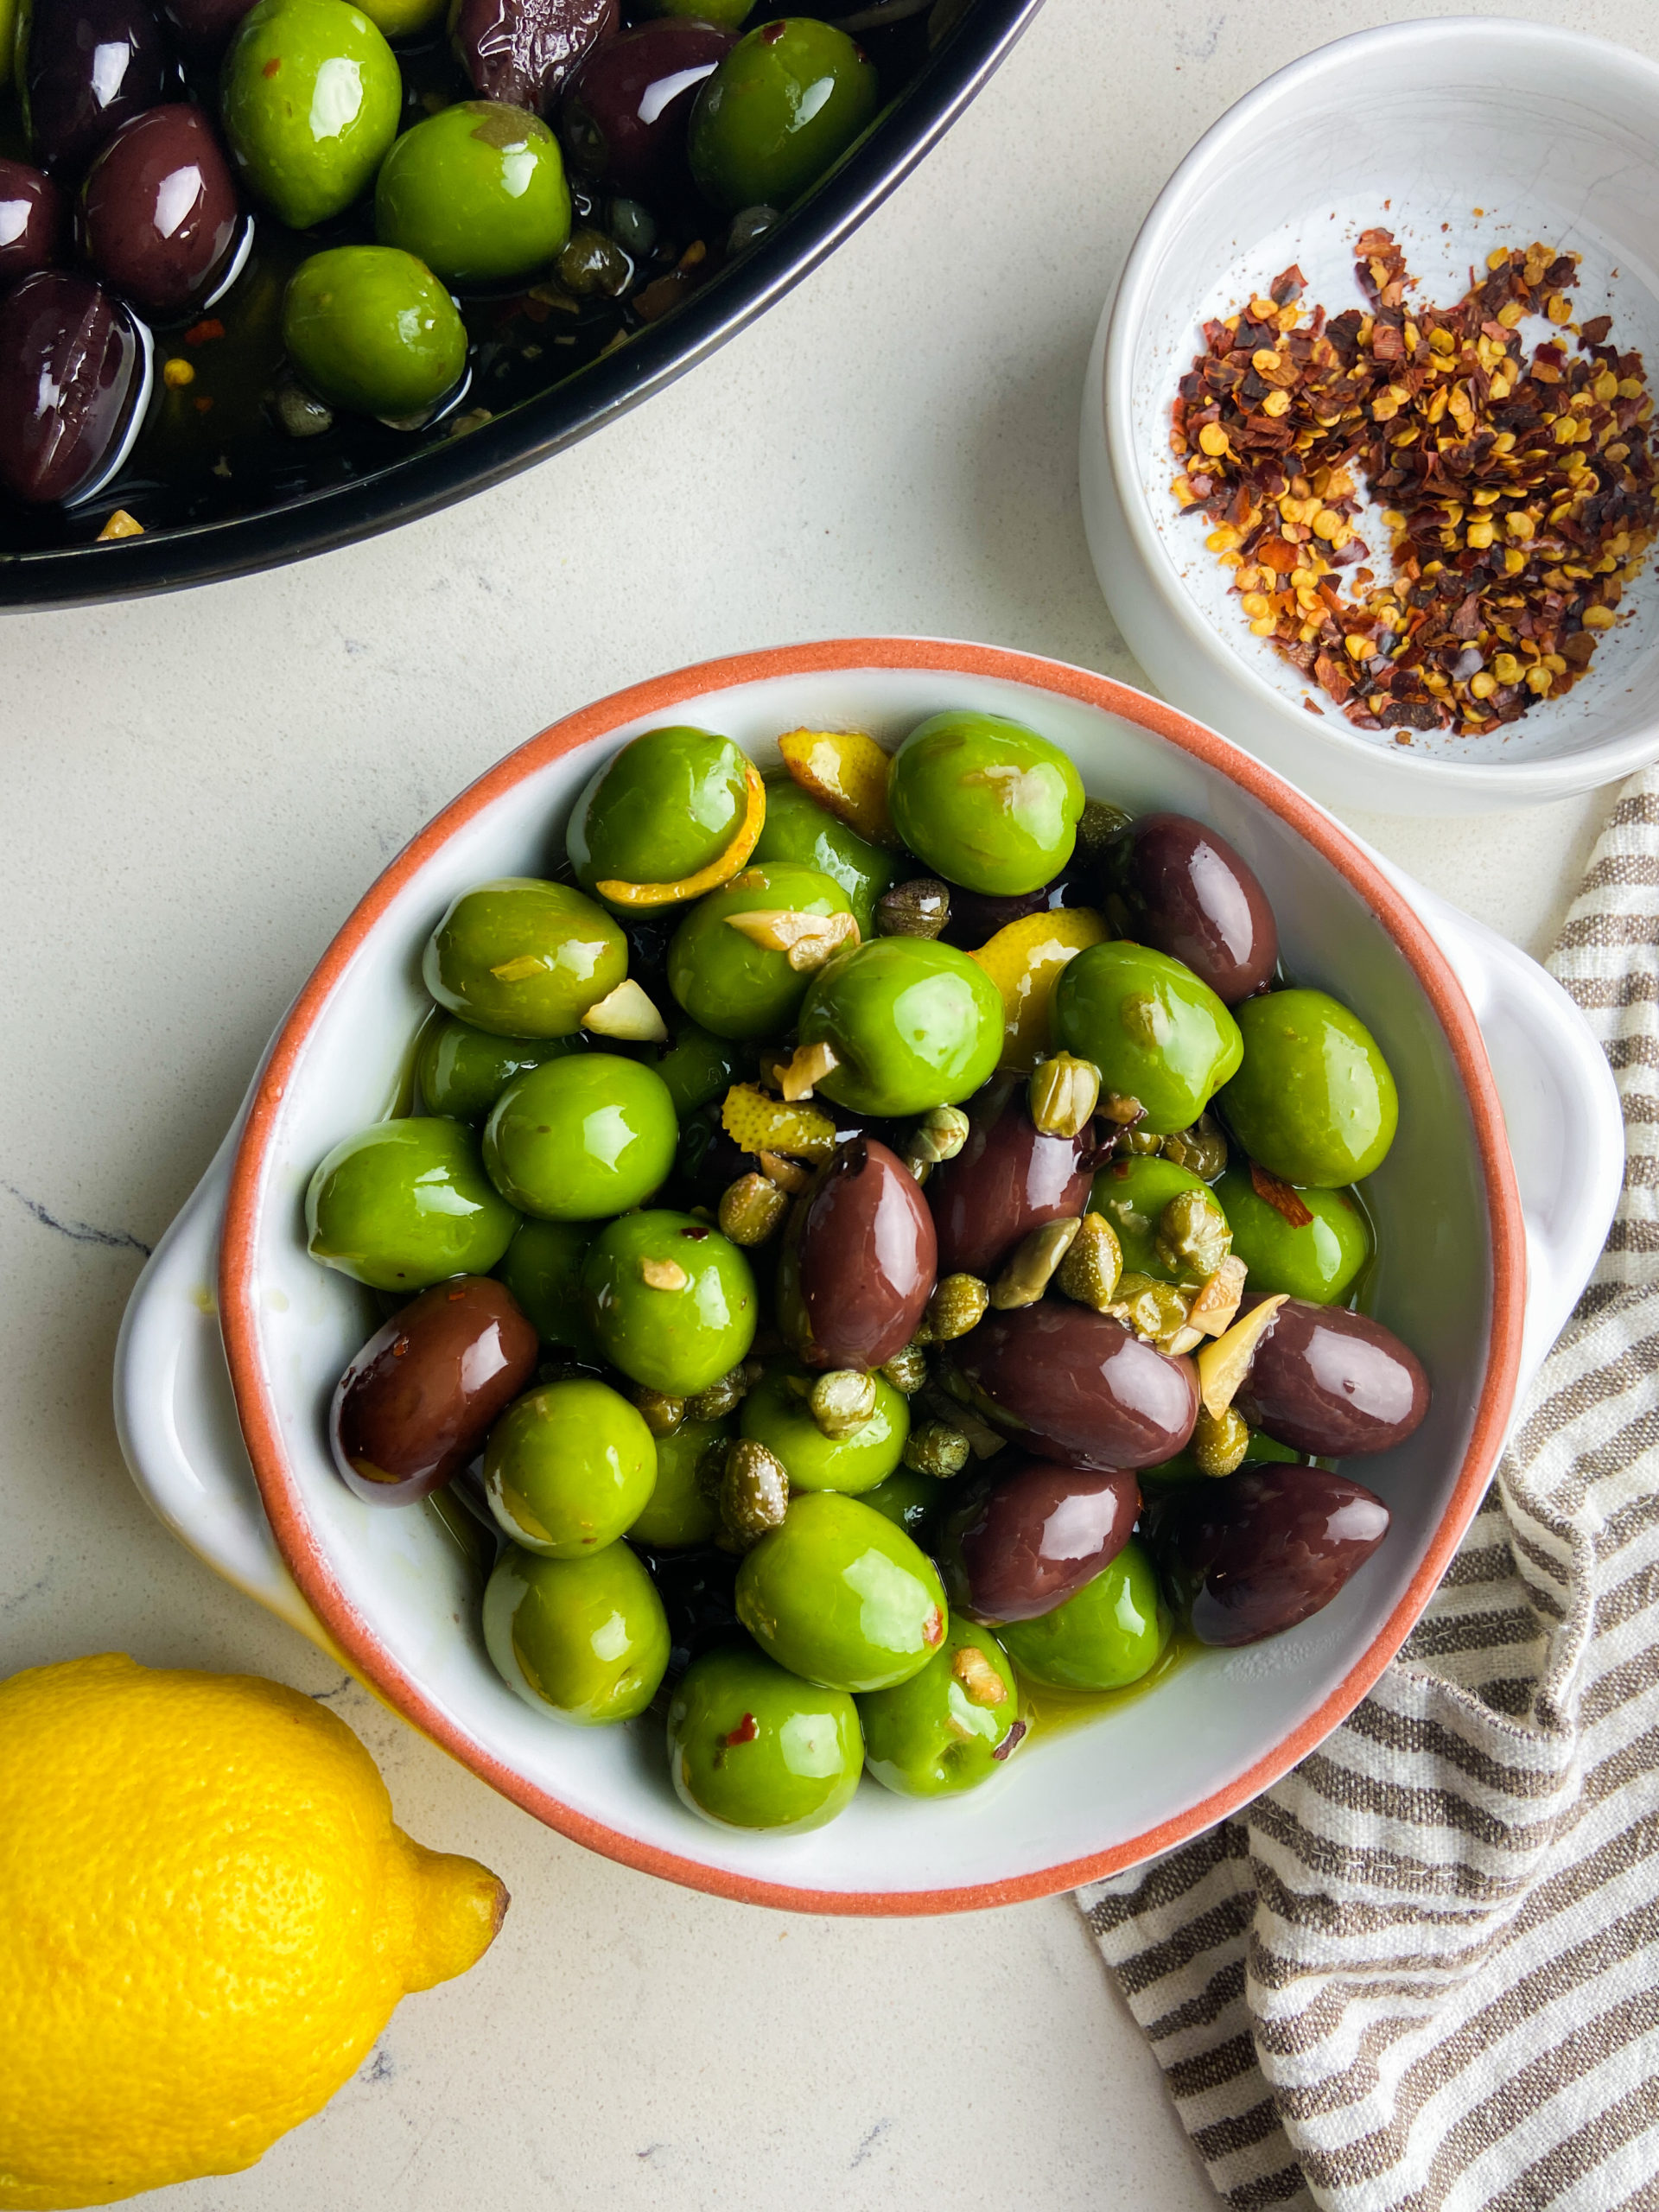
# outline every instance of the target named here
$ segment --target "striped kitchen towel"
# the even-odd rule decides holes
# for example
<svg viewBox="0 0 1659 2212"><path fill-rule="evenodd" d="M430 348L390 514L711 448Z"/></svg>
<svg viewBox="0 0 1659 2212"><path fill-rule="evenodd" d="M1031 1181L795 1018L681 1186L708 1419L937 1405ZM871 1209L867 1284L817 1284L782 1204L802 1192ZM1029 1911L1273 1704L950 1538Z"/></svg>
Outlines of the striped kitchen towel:
<svg viewBox="0 0 1659 2212"><path fill-rule="evenodd" d="M1659 771L1624 790L1550 963L1602 1041L1623 1093L1629 1160L1621 1206L1592 1281L1535 1385L1525 1416L1440 1590L1379 1684L1316 1753L1237 1815L1152 1865L1078 1893L1080 1904L1163 2069L1178 2110L1224 2201L1238 2208L1317 2205L1340 2212L1535 2212L1535 2208L1659 2207Z"/></svg>

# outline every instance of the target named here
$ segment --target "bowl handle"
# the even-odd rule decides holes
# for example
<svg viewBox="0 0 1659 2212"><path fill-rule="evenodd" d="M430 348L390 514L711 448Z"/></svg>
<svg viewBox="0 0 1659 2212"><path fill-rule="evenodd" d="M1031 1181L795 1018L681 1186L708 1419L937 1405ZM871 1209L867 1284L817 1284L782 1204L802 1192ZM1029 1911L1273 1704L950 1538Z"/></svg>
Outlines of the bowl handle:
<svg viewBox="0 0 1659 2212"><path fill-rule="evenodd" d="M1625 1148L1620 1097L1605 1055L1573 1001L1545 969L1508 940L1438 897L1369 848L1365 848L1434 936L1467 996L1483 1035L1508 1130L1525 1224L1529 1282L1515 1410L1518 1419L1532 1380L1566 1324L1601 1253L1622 1187Z"/></svg>
<svg viewBox="0 0 1659 2212"><path fill-rule="evenodd" d="M117 1346L114 1376L115 1418L120 1446L139 1491L163 1523L214 1571L308 1638L344 1667L345 1660L301 1595L276 1548L240 1433L219 1326L215 1291L219 1232L232 1157L244 1118L240 1113L196 1189L150 1257L128 1302Z"/></svg>

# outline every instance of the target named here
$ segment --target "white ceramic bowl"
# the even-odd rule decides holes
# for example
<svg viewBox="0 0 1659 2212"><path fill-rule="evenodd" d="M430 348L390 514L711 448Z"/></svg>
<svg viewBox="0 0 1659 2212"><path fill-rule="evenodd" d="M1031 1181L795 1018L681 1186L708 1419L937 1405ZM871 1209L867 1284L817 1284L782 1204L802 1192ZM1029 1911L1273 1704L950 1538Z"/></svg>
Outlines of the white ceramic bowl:
<svg viewBox="0 0 1659 2212"><path fill-rule="evenodd" d="M1659 365L1659 67L1613 44L1531 22L1456 17L1370 29L1319 48L1265 81L1224 116L1188 154L1148 213L1102 318L1084 391L1080 466L1085 526L1102 587L1128 646L1165 696L1332 805L1405 812L1477 811L1561 798L1625 775L1659 754L1659 625L1650 572L1625 593L1630 618L1605 637L1588 677L1560 701L1542 702L1515 726L1484 737L1361 732L1248 629L1195 515L1182 518L1171 495L1170 403L1201 341L1201 321L1226 315L1294 262L1309 279L1306 300L1337 311L1363 303L1353 280L1353 240L1371 223L1393 227L1428 299L1454 301L1494 246L1542 241L1580 254L1580 315L1613 315L1615 340ZM1387 535L1368 535L1385 572Z"/></svg>
<svg viewBox="0 0 1659 2212"><path fill-rule="evenodd" d="M817 1910L915 1912L1038 1895L1133 1862L1202 1827L1271 1781L1341 1718L1395 1650L1439 1578L1491 1472L1517 1385L1563 1321L1599 1246L1618 1182L1619 1111L1604 1063L1566 996L1525 957L1387 874L1322 812L1255 762L1154 700L1082 671L984 647L903 640L856 640L780 651L680 672L579 713L509 757L437 818L370 890L303 990L256 1079L243 1119L134 1294L118 1360L118 1420L137 1479L168 1523L224 1573L337 1653L412 1721L548 1822L631 1864L729 1895ZM656 1724L586 1732L529 1711L494 1675L480 1638L477 1587L433 1511L366 1507L334 1474L323 1432L328 1392L372 1321L356 1287L306 1257L301 1200L315 1162L340 1137L390 1109L424 1008L417 955L450 897L479 879L543 868L560 849L563 816L597 760L641 728L685 720L728 732L765 765L779 733L804 722L866 727L887 741L948 704L1014 714L1068 747L1094 794L1191 811L1224 831L1257 868L1273 899L1290 970L1341 995L1378 1034L1403 1098L1400 1138L1371 1187L1382 1232L1375 1309L1425 1357L1435 1390L1430 1417L1409 1445L1364 1468L1396 1516L1389 1542L1325 1612L1274 1644L1193 1658L1151 1694L1070 1732L1034 1738L995 1785L944 1806L904 1802L868 1783L836 1824L803 1838L738 1834L702 1825L674 1799ZM1529 1167L1524 1230L1503 1115ZM1504 1068L1500 1108L1471 999ZM217 1326L210 1292L222 1222Z"/></svg>

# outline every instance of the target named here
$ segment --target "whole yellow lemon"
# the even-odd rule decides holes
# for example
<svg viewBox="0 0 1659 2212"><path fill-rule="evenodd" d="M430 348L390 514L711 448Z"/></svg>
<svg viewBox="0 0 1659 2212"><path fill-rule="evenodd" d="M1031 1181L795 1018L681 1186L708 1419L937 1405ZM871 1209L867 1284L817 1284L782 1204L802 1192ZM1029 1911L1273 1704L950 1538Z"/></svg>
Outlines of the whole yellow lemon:
<svg viewBox="0 0 1659 2212"><path fill-rule="evenodd" d="M281 2134L318 2110L357 2067L401 1997L467 1970L490 1944L507 1906L504 1885L474 1859L427 1852L393 1825L388 1793L367 1751L339 1718L295 1690L257 1678L147 1669L124 1655L105 1655L22 1672L0 1685L0 2209L55 2212L252 2164Z"/></svg>

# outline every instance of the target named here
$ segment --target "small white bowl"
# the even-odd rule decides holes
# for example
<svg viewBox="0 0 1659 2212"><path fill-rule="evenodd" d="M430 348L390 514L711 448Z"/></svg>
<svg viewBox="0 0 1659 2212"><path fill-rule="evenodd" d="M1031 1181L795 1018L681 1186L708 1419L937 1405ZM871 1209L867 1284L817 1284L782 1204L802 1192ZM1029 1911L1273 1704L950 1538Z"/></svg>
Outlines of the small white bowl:
<svg viewBox="0 0 1659 2212"><path fill-rule="evenodd" d="M797 646L680 671L575 713L501 762L433 821L365 894L294 1004L220 1154L151 1261L130 1305L116 1363L117 1421L134 1476L162 1518L219 1572L337 1655L408 1719L542 1820L630 1865L734 1897L818 1911L921 1912L999 1903L1071 1886L1153 1854L1216 1821L1309 1751L1373 1681L1426 1604L1485 1486L1517 1393L1567 1317L1605 1236L1623 1158L1618 1099L1605 1061L1567 995L1525 956L1397 877L1273 773L1154 699L1082 671L980 645L880 638ZM995 1783L953 1803L914 1803L868 1783L836 1823L803 1837L739 1834L703 1825L672 1794L658 1725L582 1730L529 1710L497 1676L482 1644L475 1578L432 1509L377 1510L340 1484L327 1451L325 1414L334 1380L375 1321L357 1287L307 1257L302 1200L315 1162L342 1136L391 1110L426 1005L418 950L453 895L474 881L544 869L561 849L567 811L600 760L643 728L688 720L728 734L769 766L778 734L805 723L867 728L891 745L928 714L954 705L1015 715L1069 749L1090 791L1138 811L1163 805L1199 815L1238 846L1268 887L1290 972L1353 1005L1382 1044L1401 1086L1400 1136L1367 1190L1382 1228L1372 1306L1426 1360L1435 1398L1421 1430L1362 1471L1395 1515L1388 1543L1322 1614L1268 1645L1195 1655L1144 1697L1065 1731L1037 1733Z"/></svg>
<svg viewBox="0 0 1659 2212"><path fill-rule="evenodd" d="M1392 227L1427 299L1455 301L1494 247L1541 241L1581 255L1576 315L1612 315L1614 343L1639 350L1659 378L1659 67L1612 43L1531 22L1454 17L1370 29L1325 46L1271 77L1227 112L1187 155L1147 217L1103 316L1084 385L1080 461L1085 529L1102 587L1128 646L1164 695L1332 805L1403 813L1474 812L1564 798L1626 775L1659 755L1659 592L1650 571L1625 592L1629 617L1605 638L1587 677L1567 696L1484 737L1357 731L1325 695L1250 634L1196 516L1181 517L1171 493L1170 402L1201 345L1200 322L1229 313L1293 263L1308 277L1305 302L1336 312L1364 303L1353 278L1354 240L1368 225ZM1379 574L1387 574L1387 534L1365 533Z"/></svg>

